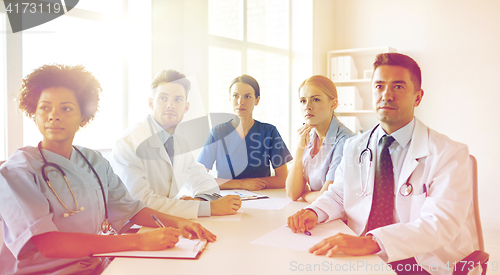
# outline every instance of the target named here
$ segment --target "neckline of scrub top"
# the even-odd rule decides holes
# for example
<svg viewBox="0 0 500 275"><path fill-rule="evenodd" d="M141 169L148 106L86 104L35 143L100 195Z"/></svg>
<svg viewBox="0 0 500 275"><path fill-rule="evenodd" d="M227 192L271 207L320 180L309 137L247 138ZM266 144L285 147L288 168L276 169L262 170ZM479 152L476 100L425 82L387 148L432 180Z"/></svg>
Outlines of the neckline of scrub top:
<svg viewBox="0 0 500 275"><path fill-rule="evenodd" d="M233 119L231 119L231 120L227 122L234 130L238 135L238 136L242 141L246 139L246 138L252 131L256 126L257 123L261 123L260 122L254 119L253 120L254 122L252 126L244 137L242 139L241 137L234 126L232 125L231 121L233 121Z"/></svg>

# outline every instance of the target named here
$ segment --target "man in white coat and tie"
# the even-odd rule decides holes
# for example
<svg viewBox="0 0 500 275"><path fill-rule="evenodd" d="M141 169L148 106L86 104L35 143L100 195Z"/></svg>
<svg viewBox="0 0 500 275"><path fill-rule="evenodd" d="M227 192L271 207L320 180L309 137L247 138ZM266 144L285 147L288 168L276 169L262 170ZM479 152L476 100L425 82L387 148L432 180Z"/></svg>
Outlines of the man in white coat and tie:
<svg viewBox="0 0 500 275"><path fill-rule="evenodd" d="M228 196L218 199L219 188L213 177L207 173L203 165L196 162L191 153L187 140L174 132L176 128L189 108L189 103L187 99L191 84L185 75L173 70L163 70L156 75L151 84L151 96L149 100L149 106L152 111L143 121L127 129L115 145L111 154L111 164L114 172L118 174L133 197L142 201L149 207L165 213L190 219L195 219L203 216L236 214L241 205L240 196Z"/></svg>
<svg viewBox="0 0 500 275"><path fill-rule="evenodd" d="M331 257L340 252L349 255L366 255L376 253L399 274L452 274L455 263L474 251L473 244L473 233L468 227L473 218L470 210L472 199L472 185L469 173L469 156L468 147L432 130L414 117L414 108L420 104L424 93L421 87L421 73L418 64L411 58L403 54L387 53L377 55L372 79L373 105L380 124L370 131L346 140L343 158L336 172L336 181L311 206L301 210L288 218L288 225L294 233L312 229L318 223L338 219L346 220L348 225L358 236L339 234L326 239L310 248L311 253Z"/></svg>

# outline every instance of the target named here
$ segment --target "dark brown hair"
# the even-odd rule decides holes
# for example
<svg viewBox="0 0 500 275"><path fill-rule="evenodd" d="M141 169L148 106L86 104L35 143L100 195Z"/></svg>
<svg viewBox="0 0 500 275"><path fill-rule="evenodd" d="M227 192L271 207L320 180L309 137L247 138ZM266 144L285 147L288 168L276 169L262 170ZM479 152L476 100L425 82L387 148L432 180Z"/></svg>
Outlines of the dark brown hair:
<svg viewBox="0 0 500 275"><path fill-rule="evenodd" d="M229 87L229 92L231 92L231 87L236 83L241 82L249 85L254 89L255 95L256 98L260 97L260 88L258 82L252 76L244 74L244 75L239 76L232 80L232 81Z"/></svg>
<svg viewBox="0 0 500 275"><path fill-rule="evenodd" d="M415 60L408 56L403 54L397 53L383 53L377 55L376 59L373 65L374 67L374 71L380 66L385 65L400 66L405 68L409 70L410 76L412 81L414 85L415 91L419 91L421 88L422 77L421 76L421 70Z"/></svg>

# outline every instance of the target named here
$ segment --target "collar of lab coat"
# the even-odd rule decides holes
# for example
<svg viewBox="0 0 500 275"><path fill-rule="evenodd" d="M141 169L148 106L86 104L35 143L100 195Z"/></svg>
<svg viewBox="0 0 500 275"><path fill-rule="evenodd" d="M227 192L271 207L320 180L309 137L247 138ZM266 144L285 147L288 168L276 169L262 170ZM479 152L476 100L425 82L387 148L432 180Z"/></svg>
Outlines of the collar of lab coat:
<svg viewBox="0 0 500 275"><path fill-rule="evenodd" d="M415 117L415 126L409 150L405 158L399 179L397 191L407 181L415 169L418 165L418 159L426 157L430 154L429 147L429 132L428 127Z"/></svg>
<svg viewBox="0 0 500 275"><path fill-rule="evenodd" d="M418 159L423 158L429 155L429 132L427 126L422 123L419 119L415 117L415 125L409 149L405 157L398 184L395 193L400 189L401 185L405 184L418 165ZM374 160L377 155L377 133L374 133L370 141L369 148L373 149L372 150ZM368 131L363 134L365 136L358 146L358 152L361 153L366 147L371 131ZM368 182L373 186L375 173L375 165L373 165L369 174Z"/></svg>
<svg viewBox="0 0 500 275"><path fill-rule="evenodd" d="M155 149L162 159L169 163L169 164L173 166L168 156L164 146L164 142L162 142L162 137L167 139L170 135L163 128L159 131L155 124L157 124L152 115L148 115L146 124L147 126L145 130L147 135L149 135L148 141L150 147ZM176 141L174 138L174 150L178 150L176 145ZM149 133L147 133L148 131L149 129ZM166 135L164 134L168 134L168 136Z"/></svg>

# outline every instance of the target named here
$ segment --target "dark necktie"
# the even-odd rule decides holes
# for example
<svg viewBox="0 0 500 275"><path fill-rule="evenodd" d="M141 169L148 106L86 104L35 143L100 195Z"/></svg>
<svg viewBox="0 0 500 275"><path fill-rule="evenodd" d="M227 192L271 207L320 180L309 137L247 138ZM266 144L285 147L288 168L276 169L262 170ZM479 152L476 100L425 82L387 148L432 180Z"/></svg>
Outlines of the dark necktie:
<svg viewBox="0 0 500 275"><path fill-rule="evenodd" d="M391 136L384 135L382 138L382 150L378 156L376 168L374 190L371 212L368 220L367 231L369 231L379 227L385 226L393 223L394 197L394 179L393 166L389 150L389 147L395 139Z"/></svg>
<svg viewBox="0 0 500 275"><path fill-rule="evenodd" d="M173 136L170 136L167 140L164 145L168 155L171 161L172 167L173 165L174 153L174 149Z"/></svg>

